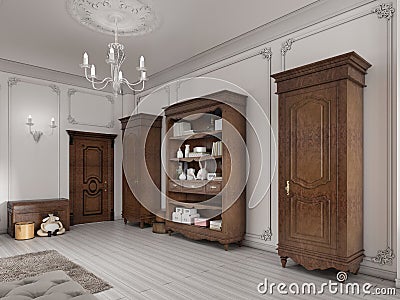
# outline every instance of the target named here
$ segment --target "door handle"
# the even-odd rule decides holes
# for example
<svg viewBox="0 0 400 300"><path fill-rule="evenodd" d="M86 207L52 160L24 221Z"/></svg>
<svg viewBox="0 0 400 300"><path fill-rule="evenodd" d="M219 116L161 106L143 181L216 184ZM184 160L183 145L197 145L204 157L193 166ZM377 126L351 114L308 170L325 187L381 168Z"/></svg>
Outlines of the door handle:
<svg viewBox="0 0 400 300"><path fill-rule="evenodd" d="M290 182L288 179L286 182L286 188L285 186L286 194L288 197L290 194Z"/></svg>

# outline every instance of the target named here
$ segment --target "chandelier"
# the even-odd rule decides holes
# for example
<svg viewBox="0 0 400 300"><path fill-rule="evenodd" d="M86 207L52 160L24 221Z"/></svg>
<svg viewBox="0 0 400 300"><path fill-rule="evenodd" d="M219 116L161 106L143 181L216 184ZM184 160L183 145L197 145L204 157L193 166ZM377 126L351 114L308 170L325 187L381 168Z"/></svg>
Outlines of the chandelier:
<svg viewBox="0 0 400 300"><path fill-rule="evenodd" d="M139 65L136 69L141 73L138 81L131 83L124 77L121 68L125 58L124 46L118 42L118 23L121 19L120 15L116 14L109 17L115 22L114 38L114 42L109 44L108 45L107 58L105 62L110 65L110 76L103 79L98 79L96 75L96 68L94 64L89 64L89 58L86 52L83 55L83 63L79 66L84 69L85 77L91 84L93 89L98 90L102 90L110 84L112 87L115 98L121 91L121 85L124 84L130 89L135 92L139 92L144 90L145 82L147 80L146 69L144 63L144 56L140 56Z"/></svg>

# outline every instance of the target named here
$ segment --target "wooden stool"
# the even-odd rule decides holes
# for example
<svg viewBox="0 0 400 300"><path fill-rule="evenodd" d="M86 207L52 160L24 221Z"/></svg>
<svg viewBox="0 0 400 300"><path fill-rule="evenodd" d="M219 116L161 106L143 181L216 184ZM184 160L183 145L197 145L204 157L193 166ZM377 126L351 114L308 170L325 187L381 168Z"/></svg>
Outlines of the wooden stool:
<svg viewBox="0 0 400 300"><path fill-rule="evenodd" d="M160 215L161 215L165 216L165 212L161 211L156 216L156 218L152 225L153 225L153 230L152 228L153 233L165 234L166 233L165 224L165 219L159 216Z"/></svg>

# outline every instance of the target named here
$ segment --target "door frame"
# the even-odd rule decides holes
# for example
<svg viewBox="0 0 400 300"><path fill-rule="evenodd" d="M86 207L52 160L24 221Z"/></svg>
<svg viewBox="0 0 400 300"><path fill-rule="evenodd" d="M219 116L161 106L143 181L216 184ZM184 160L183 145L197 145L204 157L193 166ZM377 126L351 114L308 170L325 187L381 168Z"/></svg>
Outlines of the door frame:
<svg viewBox="0 0 400 300"><path fill-rule="evenodd" d="M119 135L115 134L98 133L92 132L70 130L66 130L69 136L69 178L70 218L70 225L74 225L74 203L73 198L75 194L75 180L74 171L76 159L75 158L75 151L72 151L74 143L74 139L77 138L96 139L109 140L110 144L110 149L112 150L109 155L108 162L108 169L109 178L108 182L112 188L112 192L109 193L109 206L110 220L114 220L114 189L115 185L114 178L114 150L115 138Z"/></svg>

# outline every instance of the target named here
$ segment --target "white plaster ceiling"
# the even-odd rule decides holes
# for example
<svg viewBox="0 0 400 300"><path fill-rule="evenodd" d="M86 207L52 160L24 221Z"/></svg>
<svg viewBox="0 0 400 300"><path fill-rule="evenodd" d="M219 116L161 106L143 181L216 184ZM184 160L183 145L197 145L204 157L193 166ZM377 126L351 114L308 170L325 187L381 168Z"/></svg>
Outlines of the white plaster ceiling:
<svg viewBox="0 0 400 300"><path fill-rule="evenodd" d="M136 76L137 59L142 53L146 58L146 64L150 75L189 58L208 49L282 16L316 1L314 0L164 0L152 0L154 7L162 23L155 31L143 36L120 37L120 42L125 45L127 58L122 68L128 79L132 76ZM109 35L94 31L79 24L67 13L65 0L0 0L0 58L24 63L77 75L82 75L82 71L79 67L83 52L88 51L90 63L94 63L101 78L109 73L108 65L105 63L107 44L114 39Z"/></svg>

